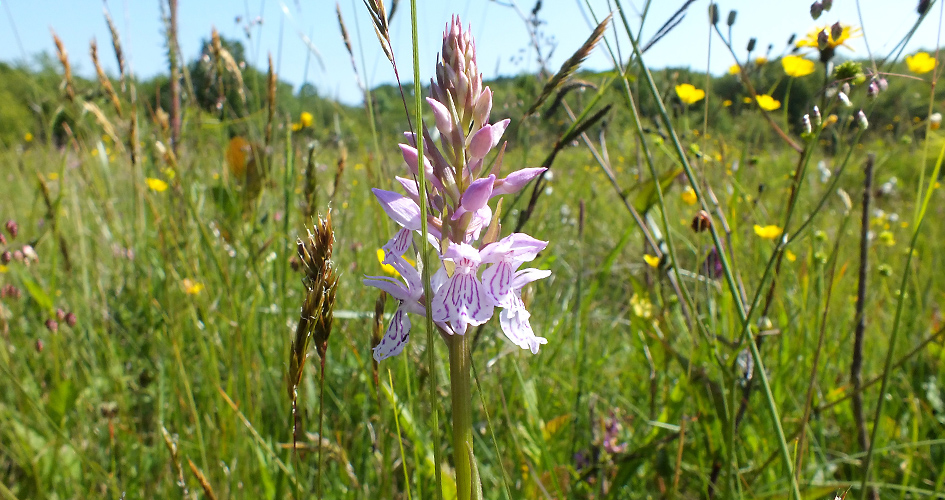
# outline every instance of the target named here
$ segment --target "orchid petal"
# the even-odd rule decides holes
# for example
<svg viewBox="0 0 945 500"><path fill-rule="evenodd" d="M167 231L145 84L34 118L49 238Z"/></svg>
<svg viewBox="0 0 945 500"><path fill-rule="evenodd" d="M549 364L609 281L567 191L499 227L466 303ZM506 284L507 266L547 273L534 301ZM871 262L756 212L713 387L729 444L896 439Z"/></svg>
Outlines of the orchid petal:
<svg viewBox="0 0 945 500"><path fill-rule="evenodd" d="M468 186L462 197L462 206L467 211L477 211L487 203L491 196L495 179L495 174L488 177L475 180Z"/></svg>
<svg viewBox="0 0 945 500"><path fill-rule="evenodd" d="M484 158L494 146L493 141L492 125L485 125L472 136L468 149L471 159L479 159Z"/></svg>
<svg viewBox="0 0 945 500"><path fill-rule="evenodd" d="M547 339L536 336L529 322L530 314L526 310L520 298L517 298L517 302L510 308L503 309L500 315L500 325L504 333L511 342L524 349L528 349L534 354L538 353L540 345L547 344Z"/></svg>
<svg viewBox="0 0 945 500"><path fill-rule="evenodd" d="M495 123L491 125L492 143L492 148L498 145L503 135L507 128L510 123L510 119L506 119Z"/></svg>
<svg viewBox="0 0 945 500"><path fill-rule="evenodd" d="M373 350L373 356L375 361L379 362L389 357L394 356L402 352L409 339L409 332L411 327L411 323L407 313L402 307L398 307L392 318L385 335L377 346Z"/></svg>
<svg viewBox="0 0 945 500"><path fill-rule="evenodd" d="M420 229L420 209L418 205L408 198L395 192L373 188L372 191L375 195L390 218L403 227L412 230L416 230Z"/></svg>
<svg viewBox="0 0 945 500"><path fill-rule="evenodd" d="M506 178L500 179L496 182L493 192L493 196L518 193L524 186L548 169L546 168L524 168L517 171L510 173Z"/></svg>
<svg viewBox="0 0 945 500"><path fill-rule="evenodd" d="M426 100L431 107L434 115L436 126L440 133L445 136L450 134L453 129L453 120L449 109L440 102L432 98L427 97Z"/></svg>

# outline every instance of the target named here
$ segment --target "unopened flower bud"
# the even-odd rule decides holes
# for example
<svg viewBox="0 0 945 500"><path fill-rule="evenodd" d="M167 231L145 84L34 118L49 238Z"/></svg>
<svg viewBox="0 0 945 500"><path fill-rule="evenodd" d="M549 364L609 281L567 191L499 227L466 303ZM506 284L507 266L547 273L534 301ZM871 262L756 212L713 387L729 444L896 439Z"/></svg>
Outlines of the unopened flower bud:
<svg viewBox="0 0 945 500"><path fill-rule="evenodd" d="M44 349L44 344L41 339L37 339L35 342L35 348L37 352L38 353L42 353Z"/></svg>
<svg viewBox="0 0 945 500"><path fill-rule="evenodd" d="M6 245L7 243L7 241L3 233L0 233L0 245Z"/></svg>
<svg viewBox="0 0 945 500"><path fill-rule="evenodd" d="M875 80L877 82L879 89L881 92L885 92L888 88L888 81L884 78L881 77Z"/></svg>
<svg viewBox="0 0 945 500"><path fill-rule="evenodd" d="M862 130L866 130L868 127L868 122L867 118L865 114L861 109L857 114L857 119L858 125Z"/></svg>
<svg viewBox="0 0 945 500"><path fill-rule="evenodd" d="M813 20L819 19L823 11L823 4L819 1L815 1L810 7L810 14Z"/></svg>
<svg viewBox="0 0 945 500"><path fill-rule="evenodd" d="M46 328L50 331L54 333L58 331L58 324L56 320L52 319L48 319L45 323Z"/></svg>
<svg viewBox="0 0 945 500"><path fill-rule="evenodd" d="M731 10L728 15L727 20L727 26L731 27L732 26L733 26L736 20L737 15L737 11L735 10Z"/></svg>
<svg viewBox="0 0 945 500"><path fill-rule="evenodd" d="M931 130L938 130L941 125L942 117L941 113L936 112L932 114L929 118L929 124Z"/></svg>
<svg viewBox="0 0 945 500"><path fill-rule="evenodd" d="M751 52L755 49L757 41L756 38L751 38L748 43L747 48L747 52Z"/></svg>
<svg viewBox="0 0 945 500"><path fill-rule="evenodd" d="M39 258L33 247L29 245L24 245L22 248L23 255L27 262L38 262Z"/></svg>
<svg viewBox="0 0 945 500"><path fill-rule="evenodd" d="M819 127L822 123L822 117L819 108L815 104L812 111L812 121L813 125Z"/></svg>
<svg viewBox="0 0 945 500"><path fill-rule="evenodd" d="M719 15L717 3L712 2L709 7L709 18L712 25L716 25L719 21Z"/></svg>
<svg viewBox="0 0 945 500"><path fill-rule="evenodd" d="M846 93L842 92L838 92L837 96L840 101L847 107L851 107L852 103Z"/></svg>
<svg viewBox="0 0 945 500"><path fill-rule="evenodd" d="M874 80L875 81L871 81L867 88L867 97L871 98L875 98L879 95L880 91L878 83Z"/></svg>
<svg viewBox="0 0 945 500"><path fill-rule="evenodd" d="M61 322L61 321L65 320L66 312L60 308L57 308L56 312L56 316L57 320Z"/></svg>
<svg viewBox="0 0 945 500"><path fill-rule="evenodd" d="M822 3L824 11L830 11L832 7L833 0L822 0Z"/></svg>
<svg viewBox="0 0 945 500"><path fill-rule="evenodd" d="M66 314L65 319L66 324L71 328L75 326L77 322L77 318L75 314L72 312L70 312Z"/></svg>
<svg viewBox="0 0 945 500"><path fill-rule="evenodd" d="M848 95L851 93L851 87L849 82L845 82L840 86L840 91Z"/></svg>
<svg viewBox="0 0 945 500"><path fill-rule="evenodd" d="M839 22L835 22L831 27L831 31L830 33L833 40L836 41L840 40L843 33L843 28ZM825 9L828 10L830 9Z"/></svg>
<svg viewBox="0 0 945 500"><path fill-rule="evenodd" d="M13 260L17 261L18 262L23 262L24 260L24 255L22 251L18 249L13 252Z"/></svg>
<svg viewBox="0 0 945 500"><path fill-rule="evenodd" d="M694 217L691 226L692 230L697 233L707 231L711 226L711 218L708 213L704 210L699 210Z"/></svg>
<svg viewBox="0 0 945 500"><path fill-rule="evenodd" d="M802 118L802 127L804 131L804 134L810 134L812 131L812 127L809 114L805 114Z"/></svg>
<svg viewBox="0 0 945 500"><path fill-rule="evenodd" d="M8 220L5 225L5 227L12 239L16 239L18 232L18 226L16 222L12 220Z"/></svg>
<svg viewBox="0 0 945 500"><path fill-rule="evenodd" d="M829 46L830 37L826 29L819 32L817 39L818 43L818 50L822 51L826 50Z"/></svg>
<svg viewBox="0 0 945 500"><path fill-rule="evenodd" d="M5 265L9 263L12 259L12 253L9 251L4 251L0 256L0 264Z"/></svg>

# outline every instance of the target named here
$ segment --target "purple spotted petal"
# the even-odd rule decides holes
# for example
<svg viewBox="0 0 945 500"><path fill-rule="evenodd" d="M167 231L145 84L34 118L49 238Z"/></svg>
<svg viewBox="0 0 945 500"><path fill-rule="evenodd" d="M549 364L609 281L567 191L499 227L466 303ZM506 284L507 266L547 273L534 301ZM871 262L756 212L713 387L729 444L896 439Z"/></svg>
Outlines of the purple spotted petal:
<svg viewBox="0 0 945 500"><path fill-rule="evenodd" d="M392 318L385 335L377 346L373 350L373 356L375 361L379 362L389 357L394 356L402 352L409 339L409 332L411 327L411 323L407 313L402 307L398 307Z"/></svg>
<svg viewBox="0 0 945 500"><path fill-rule="evenodd" d="M513 306L502 310L500 314L500 325L504 334L516 345L524 349L529 349L533 354L537 354L539 350L539 346L548 343L545 338L536 336L529 322L530 314L526 311L521 299L516 297L516 301Z"/></svg>

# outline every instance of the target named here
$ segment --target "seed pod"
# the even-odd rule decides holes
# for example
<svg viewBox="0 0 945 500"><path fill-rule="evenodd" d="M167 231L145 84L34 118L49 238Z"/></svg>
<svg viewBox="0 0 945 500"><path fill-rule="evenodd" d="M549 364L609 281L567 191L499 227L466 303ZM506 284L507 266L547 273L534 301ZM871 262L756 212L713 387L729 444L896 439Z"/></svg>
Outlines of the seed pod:
<svg viewBox="0 0 945 500"><path fill-rule="evenodd" d="M692 230L697 233L703 232L707 230L711 227L711 219L709 214L705 210L701 210L696 213L693 219L691 225Z"/></svg>
<svg viewBox="0 0 945 500"><path fill-rule="evenodd" d="M823 11L823 4L819 1L815 1L810 8L810 14L813 20L818 20L821 15Z"/></svg>

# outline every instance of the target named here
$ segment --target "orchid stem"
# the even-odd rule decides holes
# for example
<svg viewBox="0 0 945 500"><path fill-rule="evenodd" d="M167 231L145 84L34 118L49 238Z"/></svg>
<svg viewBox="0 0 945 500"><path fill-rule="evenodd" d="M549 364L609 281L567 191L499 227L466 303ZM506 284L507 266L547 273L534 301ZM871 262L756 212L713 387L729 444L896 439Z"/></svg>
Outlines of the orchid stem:
<svg viewBox="0 0 945 500"><path fill-rule="evenodd" d="M458 500L481 500L482 493L477 466L473 450L471 403L472 399L470 370L471 362L471 338L466 335L453 335L448 338L453 432L453 453Z"/></svg>

